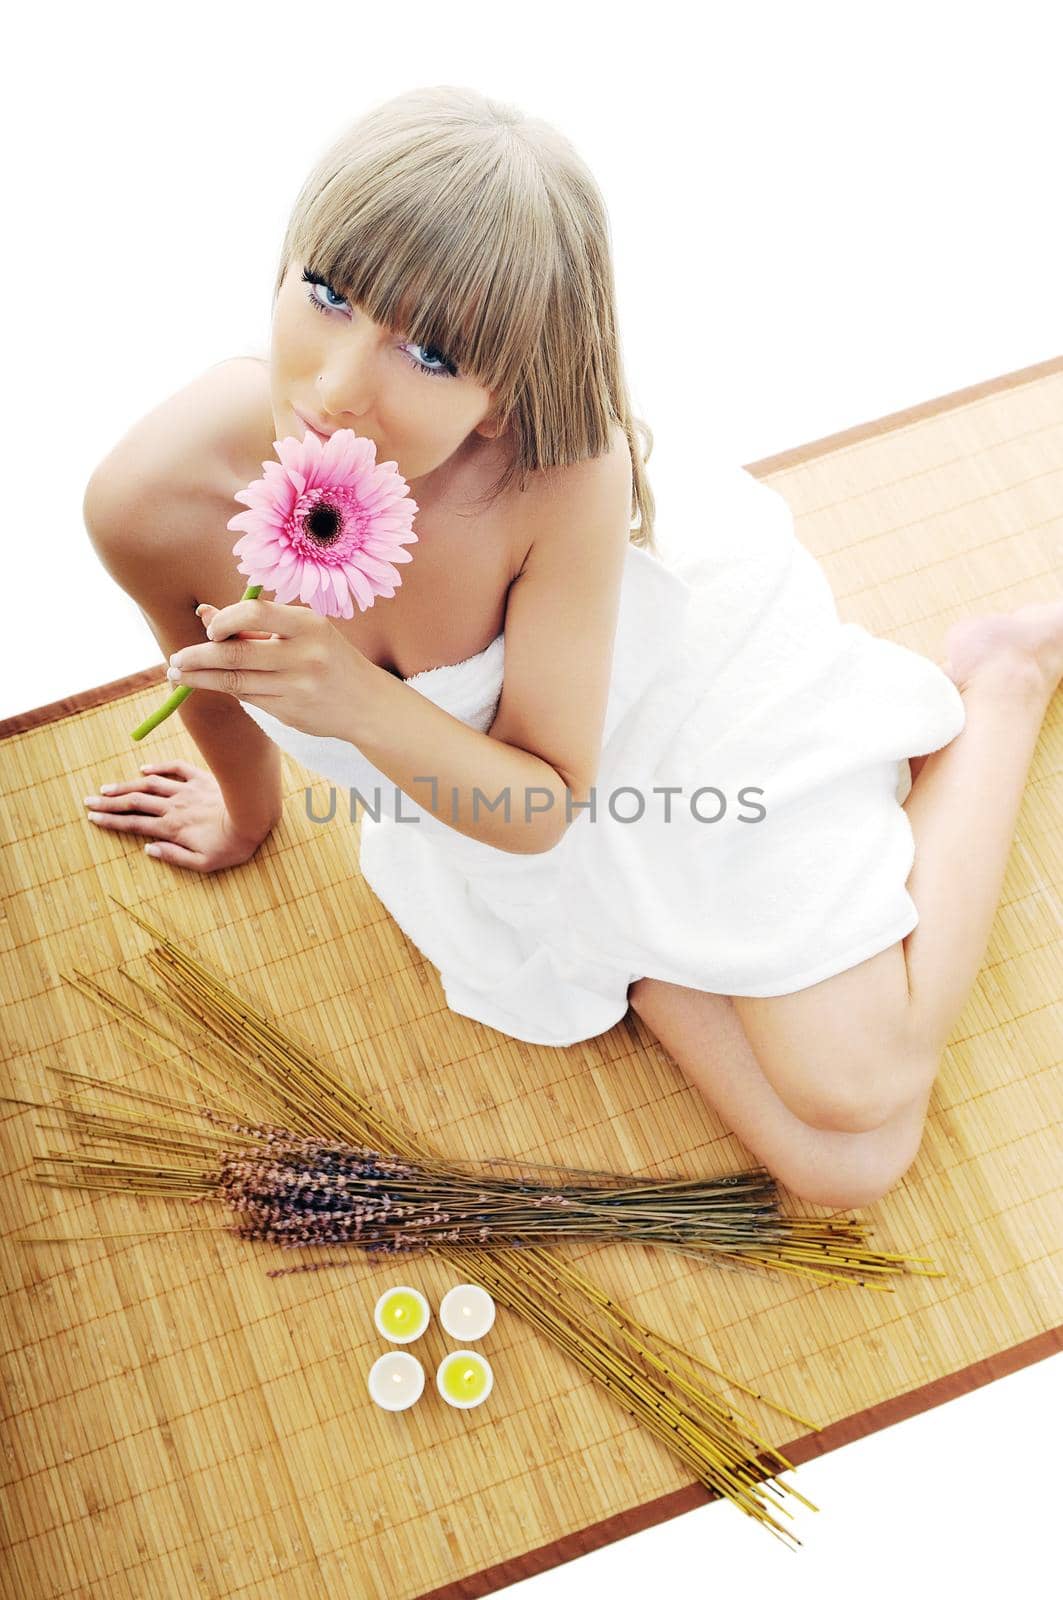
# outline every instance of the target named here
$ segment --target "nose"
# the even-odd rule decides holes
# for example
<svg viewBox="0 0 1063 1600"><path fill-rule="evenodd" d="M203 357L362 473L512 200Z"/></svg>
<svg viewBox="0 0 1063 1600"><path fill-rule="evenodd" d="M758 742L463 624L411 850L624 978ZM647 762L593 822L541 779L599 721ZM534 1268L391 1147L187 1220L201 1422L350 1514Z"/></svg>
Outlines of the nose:
<svg viewBox="0 0 1063 1600"><path fill-rule="evenodd" d="M378 349L376 336L372 324L362 317L350 329L346 339L329 341L334 347L329 350L327 364L318 377L317 396L322 409L337 426L343 426L349 419L359 419L371 411L377 378Z"/></svg>

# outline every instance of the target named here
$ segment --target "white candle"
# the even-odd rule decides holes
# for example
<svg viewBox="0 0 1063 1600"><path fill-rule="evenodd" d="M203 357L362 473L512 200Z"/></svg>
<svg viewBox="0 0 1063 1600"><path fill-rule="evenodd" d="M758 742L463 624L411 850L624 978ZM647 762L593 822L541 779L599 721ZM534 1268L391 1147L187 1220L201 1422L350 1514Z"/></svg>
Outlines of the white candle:
<svg viewBox="0 0 1063 1600"><path fill-rule="evenodd" d="M437 1372L437 1387L444 1400L454 1408L467 1409L480 1405L490 1393L493 1386L493 1373L489 1363L481 1353L463 1349L449 1353L440 1363Z"/></svg>
<svg viewBox="0 0 1063 1600"><path fill-rule="evenodd" d="M460 1283L449 1290L440 1304L439 1315L442 1326L449 1335L462 1341L470 1341L482 1338L491 1328L495 1319L495 1303L484 1287L474 1283Z"/></svg>
<svg viewBox="0 0 1063 1600"><path fill-rule="evenodd" d="M379 1357L373 1364L368 1373L368 1387L371 1397L378 1406L388 1411L401 1411L414 1404L422 1394L425 1384L425 1373L421 1362L411 1353L403 1351L389 1351Z"/></svg>

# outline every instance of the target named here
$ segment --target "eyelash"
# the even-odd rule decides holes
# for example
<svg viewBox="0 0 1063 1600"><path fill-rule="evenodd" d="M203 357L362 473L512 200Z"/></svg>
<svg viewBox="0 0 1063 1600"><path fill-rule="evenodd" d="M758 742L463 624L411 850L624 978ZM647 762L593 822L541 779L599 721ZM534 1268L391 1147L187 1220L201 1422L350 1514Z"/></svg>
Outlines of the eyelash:
<svg viewBox="0 0 1063 1600"><path fill-rule="evenodd" d="M329 293L336 294L327 280L305 268L302 275L302 281L308 285L307 298L310 304L321 313L327 315L338 307L328 306L319 299L314 292L314 285L319 285L327 289ZM457 370L453 363L443 358L445 364L438 368L432 368L424 365L415 358L408 355L403 351L404 357L415 371L429 377L445 377L457 375ZM426 345L427 349L434 348Z"/></svg>

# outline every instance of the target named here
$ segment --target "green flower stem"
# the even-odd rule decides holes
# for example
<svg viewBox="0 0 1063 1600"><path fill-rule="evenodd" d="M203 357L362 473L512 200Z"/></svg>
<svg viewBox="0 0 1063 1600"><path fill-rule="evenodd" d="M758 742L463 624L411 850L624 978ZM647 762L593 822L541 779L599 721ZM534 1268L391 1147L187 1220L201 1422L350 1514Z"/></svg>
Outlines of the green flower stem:
<svg viewBox="0 0 1063 1600"><path fill-rule="evenodd" d="M135 742L141 740L156 727L170 716L193 691L193 686L182 685L171 693L168 698L133 731L132 738ZM263 585L250 585L240 599L245 600L258 598L261 594Z"/></svg>

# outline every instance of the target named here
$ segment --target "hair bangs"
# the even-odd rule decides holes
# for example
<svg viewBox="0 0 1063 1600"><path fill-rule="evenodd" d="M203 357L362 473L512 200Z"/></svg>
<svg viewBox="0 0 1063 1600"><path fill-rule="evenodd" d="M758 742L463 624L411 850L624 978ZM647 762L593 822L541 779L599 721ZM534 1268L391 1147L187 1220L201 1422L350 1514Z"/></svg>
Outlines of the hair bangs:
<svg viewBox="0 0 1063 1600"><path fill-rule="evenodd" d="M323 186L294 221L285 266L294 260L325 278L334 292L361 308L373 321L417 342L439 348L460 371L493 393L504 407L517 395L542 336L553 269L554 239L546 208L517 202L498 162L440 159L430 162L422 154L404 163L354 161Z"/></svg>

